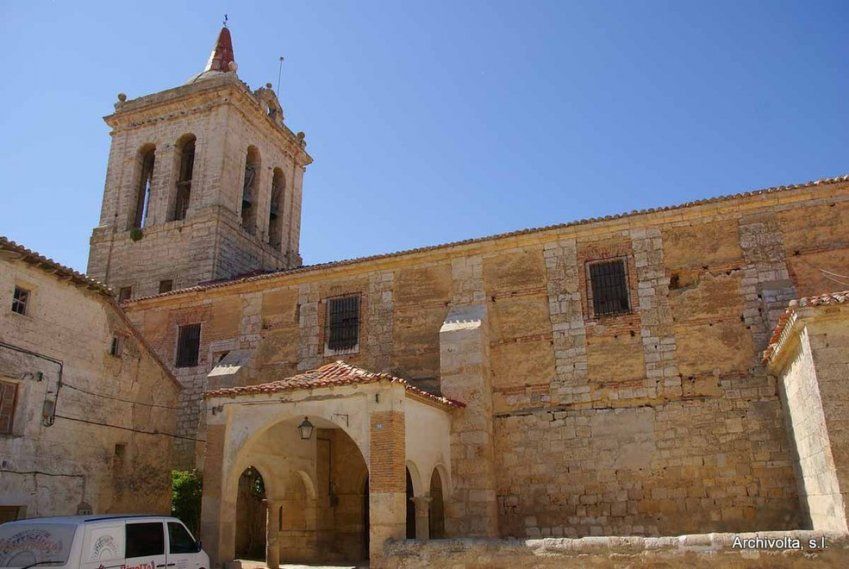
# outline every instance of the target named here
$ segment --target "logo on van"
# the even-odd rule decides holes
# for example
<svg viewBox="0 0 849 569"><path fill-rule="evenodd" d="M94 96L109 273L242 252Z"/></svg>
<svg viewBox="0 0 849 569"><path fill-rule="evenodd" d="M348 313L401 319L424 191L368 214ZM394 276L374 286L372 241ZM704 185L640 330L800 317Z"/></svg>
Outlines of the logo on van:
<svg viewBox="0 0 849 569"><path fill-rule="evenodd" d="M112 559L116 557L118 549L115 543L112 535L100 535L92 547L91 560L95 561L103 559Z"/></svg>
<svg viewBox="0 0 849 569"><path fill-rule="evenodd" d="M29 529L17 533L6 539L0 541L0 554L4 554L16 550L24 550L37 551L43 553L55 553L61 550L62 546L60 542L53 539L49 531L38 529Z"/></svg>
<svg viewBox="0 0 849 569"><path fill-rule="evenodd" d="M122 564L119 569L155 569L155 561L151 561L150 563L141 563L134 565L130 565Z"/></svg>

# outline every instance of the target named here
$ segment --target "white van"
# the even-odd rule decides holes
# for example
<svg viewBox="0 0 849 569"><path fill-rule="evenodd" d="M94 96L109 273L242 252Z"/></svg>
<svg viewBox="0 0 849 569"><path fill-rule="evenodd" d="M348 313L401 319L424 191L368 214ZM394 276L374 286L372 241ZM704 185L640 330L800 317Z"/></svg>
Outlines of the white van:
<svg viewBox="0 0 849 569"><path fill-rule="evenodd" d="M31 567L65 569L210 569L208 556L181 521L172 517L140 515L91 515L81 516L33 518L0 524L0 567L23 569Z"/></svg>

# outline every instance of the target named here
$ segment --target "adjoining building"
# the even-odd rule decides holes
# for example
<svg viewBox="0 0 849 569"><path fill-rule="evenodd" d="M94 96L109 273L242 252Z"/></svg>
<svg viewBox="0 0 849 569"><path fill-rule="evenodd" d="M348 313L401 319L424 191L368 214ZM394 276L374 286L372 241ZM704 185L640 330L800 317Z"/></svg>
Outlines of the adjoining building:
<svg viewBox="0 0 849 569"><path fill-rule="evenodd" d="M178 422L177 464L204 468L203 541L216 564L229 563L260 543L272 568L280 559L319 561L370 555L374 566L450 566L458 560L486 556L495 568L542 562L523 542L502 542L498 538L580 538L588 536L630 536L631 541L560 542L562 566L582 566L571 553L635 555L645 564L679 552L698 565L718 547L739 563L744 555L723 532L775 531L785 538L807 536L803 530L836 532L820 564L846 554L845 467L837 437L822 440L823 428L840 430L846 410L835 400L816 405L817 383L781 367L781 348L768 367L761 357L790 300L831 291L849 272L849 177L835 178L317 266L301 266L298 243L303 174L310 161L303 134L294 134L283 122L283 109L269 85L254 91L238 79L230 32L223 29L205 70L183 86L131 100L122 95L107 120L113 135L100 224L93 232L88 273L118 290L127 314L183 385ZM487 545L404 543L404 537L488 537ZM814 355L817 378L831 378L844 369ZM842 336L846 323L837 320L810 328ZM687 533L703 534L690 540L650 540ZM774 560L776 566L793 563L802 550ZM832 380L829 393L843 393Z"/></svg>
<svg viewBox="0 0 849 569"><path fill-rule="evenodd" d="M0 522L29 517L94 513L170 513L170 476L180 385L139 333L103 285L0 236L0 460Z"/></svg>

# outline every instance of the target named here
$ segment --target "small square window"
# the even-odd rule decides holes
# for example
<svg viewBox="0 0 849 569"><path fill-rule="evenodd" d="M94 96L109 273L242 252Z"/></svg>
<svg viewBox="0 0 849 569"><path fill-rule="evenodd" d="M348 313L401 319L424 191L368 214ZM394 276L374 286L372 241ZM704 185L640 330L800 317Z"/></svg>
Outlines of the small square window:
<svg viewBox="0 0 849 569"><path fill-rule="evenodd" d="M123 349L124 339L119 336L113 336L111 343L110 350L110 355L115 357L119 357L123 354Z"/></svg>
<svg viewBox="0 0 849 569"><path fill-rule="evenodd" d="M327 349L335 351L348 350L353 350L358 347L360 300L359 295L328 299L327 303L326 326Z"/></svg>
<svg viewBox="0 0 849 569"><path fill-rule="evenodd" d="M17 314L26 315L31 294L29 290L16 286L14 292L12 306L12 311Z"/></svg>
<svg viewBox="0 0 849 569"><path fill-rule="evenodd" d="M630 306L627 273L627 268L624 259L616 259L612 260L588 263L589 288L588 295L592 300L593 316L600 317L621 314L630 312Z"/></svg>
<svg viewBox="0 0 849 569"><path fill-rule="evenodd" d="M6 381L0 381L0 433L4 434L8 434L12 433L13 424L17 394L17 383Z"/></svg>
<svg viewBox="0 0 849 569"><path fill-rule="evenodd" d="M167 279L159 281L159 292L160 294L172 291L173 289L173 279Z"/></svg>
<svg viewBox="0 0 849 569"><path fill-rule="evenodd" d="M201 324L192 324L179 327L176 360L176 367L193 367L198 365Z"/></svg>
<svg viewBox="0 0 849 569"><path fill-rule="evenodd" d="M118 301L123 302L129 301L132 297L132 286L127 286L119 288Z"/></svg>

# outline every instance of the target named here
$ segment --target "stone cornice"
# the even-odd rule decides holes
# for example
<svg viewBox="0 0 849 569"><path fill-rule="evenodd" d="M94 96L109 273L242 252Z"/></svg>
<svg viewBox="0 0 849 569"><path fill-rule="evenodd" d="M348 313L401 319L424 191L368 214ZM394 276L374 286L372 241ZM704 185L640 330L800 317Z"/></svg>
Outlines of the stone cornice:
<svg viewBox="0 0 849 569"><path fill-rule="evenodd" d="M301 145L302 141L284 124L278 124L264 112L260 103L244 83L230 72L217 77L211 78L130 100L117 103L115 112L104 117L104 121L113 129L113 134L122 130L135 128L184 116L195 116L224 105L231 105L239 110L247 121L264 132L274 133L285 150L302 168L311 163L312 158Z"/></svg>

